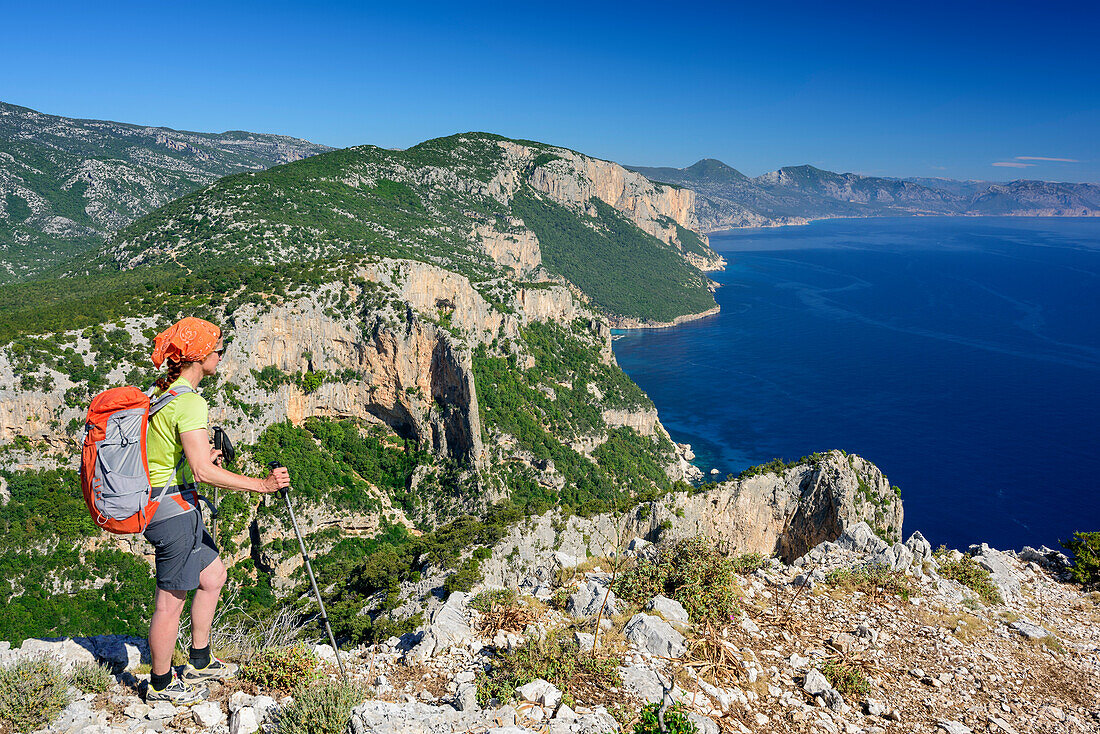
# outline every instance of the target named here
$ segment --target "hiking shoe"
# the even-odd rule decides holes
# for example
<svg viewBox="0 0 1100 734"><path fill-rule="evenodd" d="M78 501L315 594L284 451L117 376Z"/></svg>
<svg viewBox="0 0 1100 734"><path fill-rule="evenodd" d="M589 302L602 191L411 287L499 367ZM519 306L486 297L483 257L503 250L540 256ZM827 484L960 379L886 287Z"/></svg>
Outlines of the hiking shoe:
<svg viewBox="0 0 1100 734"><path fill-rule="evenodd" d="M181 675L182 680L187 683L199 683L212 680L222 680L234 677L239 667L235 664L226 662L212 656L210 662L205 668L197 669L188 662L184 668Z"/></svg>
<svg viewBox="0 0 1100 734"><path fill-rule="evenodd" d="M154 690L151 685L147 685L145 699L148 704L160 701L166 701L176 706L188 706L207 699L208 691L205 686L200 687L186 683L178 677L174 677L171 683L162 690Z"/></svg>

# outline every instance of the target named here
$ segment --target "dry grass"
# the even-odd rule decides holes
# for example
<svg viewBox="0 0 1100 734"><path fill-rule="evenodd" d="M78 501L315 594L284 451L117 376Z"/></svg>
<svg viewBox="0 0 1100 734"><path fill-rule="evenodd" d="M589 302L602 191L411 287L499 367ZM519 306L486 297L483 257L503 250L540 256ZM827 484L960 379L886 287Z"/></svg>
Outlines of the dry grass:
<svg viewBox="0 0 1100 734"><path fill-rule="evenodd" d="M709 624L698 629L697 635L687 643L687 651L677 661L683 669L692 671L701 679L716 686L722 687L739 685L744 672L741 654L738 647L723 634L724 630L720 630Z"/></svg>
<svg viewBox="0 0 1100 734"><path fill-rule="evenodd" d="M961 641L966 642L973 642L989 633L989 626L981 619L971 614L964 612L946 612L938 610L919 609L915 617L925 625L945 628Z"/></svg>

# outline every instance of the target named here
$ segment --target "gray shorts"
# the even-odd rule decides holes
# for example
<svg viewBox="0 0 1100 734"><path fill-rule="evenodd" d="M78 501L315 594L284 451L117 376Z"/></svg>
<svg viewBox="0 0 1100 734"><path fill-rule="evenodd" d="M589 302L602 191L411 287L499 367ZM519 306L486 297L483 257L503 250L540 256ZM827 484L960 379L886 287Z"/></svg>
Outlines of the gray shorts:
<svg viewBox="0 0 1100 734"><path fill-rule="evenodd" d="M200 511L193 511L150 524L143 535L155 547L156 585L158 589L191 591L198 588L200 573L218 557L219 552L203 523Z"/></svg>

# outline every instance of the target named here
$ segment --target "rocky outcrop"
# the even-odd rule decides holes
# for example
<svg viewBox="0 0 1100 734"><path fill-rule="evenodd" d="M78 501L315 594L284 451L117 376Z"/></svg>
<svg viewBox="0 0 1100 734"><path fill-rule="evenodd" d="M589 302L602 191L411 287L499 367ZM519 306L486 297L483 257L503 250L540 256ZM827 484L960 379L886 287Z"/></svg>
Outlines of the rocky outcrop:
<svg viewBox="0 0 1100 734"><path fill-rule="evenodd" d="M900 539L903 517L902 502L879 469L858 456L832 451L808 462L738 480L722 482L712 489L696 493L677 492L651 503L640 504L621 516L602 514L586 518L570 517L562 525L551 512L511 529L482 564L486 584L536 591L549 585L556 570L592 556L604 556L623 551L632 538L671 540L702 535L729 550L775 554L791 562L823 542L838 540L849 528L865 523L869 536L886 548L887 544L872 534L871 525L894 540Z"/></svg>
<svg viewBox="0 0 1100 734"><path fill-rule="evenodd" d="M669 534L674 537L703 536L740 550L777 554L788 561L796 559L821 542L836 539L851 525L866 522L895 540L900 538L903 516L902 503L880 470L860 457L831 451L808 463L733 481L722 482L714 489L692 495L677 494L670 505L657 504L651 518L651 527L659 527L662 520L671 520Z"/></svg>

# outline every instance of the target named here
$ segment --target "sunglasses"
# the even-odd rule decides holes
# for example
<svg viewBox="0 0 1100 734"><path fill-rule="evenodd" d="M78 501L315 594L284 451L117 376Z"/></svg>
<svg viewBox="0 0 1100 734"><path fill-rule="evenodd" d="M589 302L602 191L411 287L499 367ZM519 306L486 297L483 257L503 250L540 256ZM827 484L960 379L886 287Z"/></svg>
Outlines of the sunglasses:
<svg viewBox="0 0 1100 734"><path fill-rule="evenodd" d="M215 350L214 351L219 357L223 356L226 350L226 348L224 345L221 349Z"/></svg>

